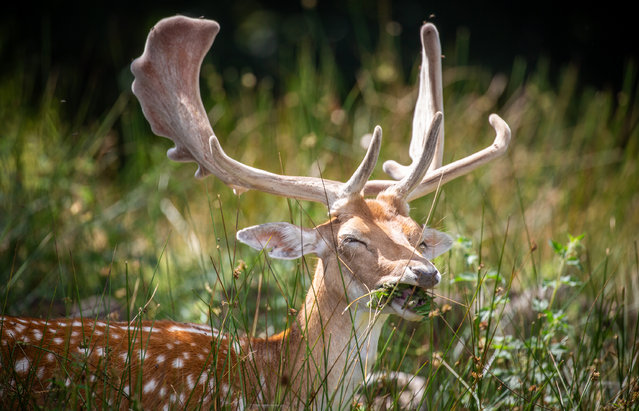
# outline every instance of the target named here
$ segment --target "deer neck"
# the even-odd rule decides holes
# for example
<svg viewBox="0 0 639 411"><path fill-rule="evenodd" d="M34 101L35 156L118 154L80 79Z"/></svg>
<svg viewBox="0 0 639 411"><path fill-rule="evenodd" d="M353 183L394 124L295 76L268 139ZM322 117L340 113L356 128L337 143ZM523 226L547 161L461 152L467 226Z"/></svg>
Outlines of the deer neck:
<svg viewBox="0 0 639 411"><path fill-rule="evenodd" d="M298 336L302 355L297 356L297 368L303 367L314 380L311 385L318 390L315 400L318 405L351 403L353 392L366 376L376 360L379 336L387 315L381 315L368 311L362 302L351 304L347 297L348 287L362 287L353 281L349 284L341 281L341 273L328 270L339 270L337 264L319 260L312 285L307 294L305 302L298 315L295 327L299 331L291 334ZM339 278L338 282L330 280Z"/></svg>
<svg viewBox="0 0 639 411"><path fill-rule="evenodd" d="M387 315L376 315L360 302L358 308L347 300L345 289L350 285L335 284L327 279L339 278L340 274L328 270L338 270L337 265L319 260L313 281L302 307L289 328L284 332L268 338L251 340L250 347L245 347L252 362L251 369L258 371L252 378L259 388L255 400L259 402L287 398L285 402L294 408L298 405L302 408L312 404L296 402L312 399L313 405L320 409L350 406L355 390L367 375L376 360L379 336ZM359 286L351 283L351 287Z"/></svg>

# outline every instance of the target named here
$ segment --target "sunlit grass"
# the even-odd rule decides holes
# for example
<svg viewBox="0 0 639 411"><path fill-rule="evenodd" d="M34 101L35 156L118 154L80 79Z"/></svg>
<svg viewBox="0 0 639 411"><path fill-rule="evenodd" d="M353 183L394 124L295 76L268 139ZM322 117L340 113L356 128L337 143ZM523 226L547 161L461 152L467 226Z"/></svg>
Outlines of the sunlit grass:
<svg viewBox="0 0 639 411"><path fill-rule="evenodd" d="M427 408L548 407L588 409L601 406L636 407L639 390L637 383L638 236L639 218L639 108L635 65L628 64L622 90L597 90L580 86L577 68L565 67L558 79L551 79L544 61L533 68L516 59L511 73L493 74L479 67L458 66L454 57L444 61L446 146L445 163L463 157L493 142L487 116L497 111L511 126L514 137L506 157L443 187L430 223L459 239L451 252L436 261L445 278L438 290L440 315L415 325L391 319L381 339L377 371L403 371L426 378L425 396L417 401ZM27 71L18 71L0 83L0 120L4 128L0 142L0 251L3 310L6 314L64 315L75 311L74 302L96 295L120 307L121 320L143 309L142 317L208 322L233 334L269 335L285 328L292 309L300 308L313 268L313 258L290 262L272 261L235 242L236 229L268 221L290 221L310 227L326 218L324 207L248 192L238 198L216 179L194 180L195 165L171 164L164 154L170 143L153 135L128 89L94 122L66 120L54 73L43 96L33 97ZM302 42L293 61L282 61L283 72L291 73L276 85L271 78L255 78L248 69L235 69L236 76L224 75L226 68L204 65L201 90L215 130L227 152L242 162L272 171L342 180L350 175L364 152L359 139L379 123L385 132L380 158L407 162L416 69L399 67L390 42L367 58L354 84L345 84L329 49ZM430 196L412 203L412 217L424 223L434 198ZM379 166L373 178L384 178ZM408 80L400 73L413 72Z"/></svg>

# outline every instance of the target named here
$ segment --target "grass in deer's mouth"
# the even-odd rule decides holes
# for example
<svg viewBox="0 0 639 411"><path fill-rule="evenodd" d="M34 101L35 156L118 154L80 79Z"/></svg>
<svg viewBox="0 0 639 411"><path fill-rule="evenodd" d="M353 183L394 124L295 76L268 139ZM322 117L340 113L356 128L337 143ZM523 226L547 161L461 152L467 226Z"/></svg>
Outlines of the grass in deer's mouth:
<svg viewBox="0 0 639 411"><path fill-rule="evenodd" d="M433 304L433 296L428 294L425 289L413 285L402 283L387 283L371 292L371 299L367 305L375 309L384 307L394 301L398 303L403 309L407 309L421 315L426 318L431 311Z"/></svg>

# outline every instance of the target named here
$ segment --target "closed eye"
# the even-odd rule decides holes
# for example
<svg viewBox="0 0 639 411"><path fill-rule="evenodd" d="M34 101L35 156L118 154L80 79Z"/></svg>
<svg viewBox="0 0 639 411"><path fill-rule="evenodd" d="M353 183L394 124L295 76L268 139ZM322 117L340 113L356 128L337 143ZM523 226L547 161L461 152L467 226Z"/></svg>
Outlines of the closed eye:
<svg viewBox="0 0 639 411"><path fill-rule="evenodd" d="M349 236L342 239L342 244L345 245L362 245L367 246L367 244L363 241L355 237Z"/></svg>

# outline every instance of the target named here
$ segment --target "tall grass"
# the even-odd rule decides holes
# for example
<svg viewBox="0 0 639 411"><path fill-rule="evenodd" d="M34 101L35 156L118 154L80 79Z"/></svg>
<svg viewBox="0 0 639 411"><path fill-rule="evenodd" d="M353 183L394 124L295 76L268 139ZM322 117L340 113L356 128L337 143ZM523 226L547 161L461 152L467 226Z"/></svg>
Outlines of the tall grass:
<svg viewBox="0 0 639 411"><path fill-rule="evenodd" d="M599 90L580 86L578 69L569 65L554 79L543 59L534 68L515 58L511 73L492 73L482 68L461 65L467 45L461 39L444 63L446 130L445 163L489 145L493 136L486 117L496 111L512 126L513 139L507 156L442 188L430 224L457 237L455 248L435 262L444 274L438 309L429 320L416 324L390 319L382 337L376 371L404 371L425 378L425 395L416 401L424 408L632 408L639 403L638 359L639 251L637 232L639 225L639 140L636 66L629 63L621 90ZM236 229L261 222L285 220L312 227L327 216L323 207L249 192L238 198L214 177L199 182L192 177L195 166L170 163L164 154L169 142L153 136L128 88L97 121L88 121L81 112L69 122L54 72L43 95L33 96L28 70L18 70L0 83L0 167L0 279L4 313L55 316L78 311L74 305L92 295L132 315L209 323L234 335L268 335L283 329L304 298L314 263L312 259L289 262L273 261L235 242ZM281 60L283 79L256 78L248 68L202 67L202 93L216 132L228 153L242 162L273 171L344 180L364 153L358 141L378 123L385 129L381 158L408 162L408 148L417 66L401 68L392 37L386 37L375 54L365 55L355 83L347 85L328 47L303 40L292 58ZM386 399L391 407L399 407L399 390L366 389L359 402ZM412 203L414 220L424 223L435 198L430 196ZM378 169L373 178L385 178Z"/></svg>

